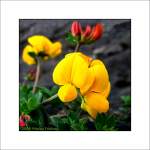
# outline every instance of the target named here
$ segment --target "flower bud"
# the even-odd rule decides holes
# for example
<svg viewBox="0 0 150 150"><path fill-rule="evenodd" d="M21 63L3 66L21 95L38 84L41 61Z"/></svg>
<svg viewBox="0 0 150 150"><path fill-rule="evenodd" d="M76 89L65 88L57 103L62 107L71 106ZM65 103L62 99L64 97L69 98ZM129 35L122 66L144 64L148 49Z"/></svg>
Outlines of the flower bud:
<svg viewBox="0 0 150 150"><path fill-rule="evenodd" d="M24 113L22 113L19 119L19 125L20 127L24 127L27 126L27 122L25 121L30 121L30 119L31 119L29 115L24 115Z"/></svg>
<svg viewBox="0 0 150 150"><path fill-rule="evenodd" d="M98 39L102 36L103 30L103 25L101 24L95 24L97 25L93 27L90 37L90 39L94 41Z"/></svg>
<svg viewBox="0 0 150 150"><path fill-rule="evenodd" d="M26 121L29 121L31 119L29 115L25 115L23 116Z"/></svg>
<svg viewBox="0 0 150 150"><path fill-rule="evenodd" d="M21 127L25 127L26 125L26 124L22 118L21 116L19 119L19 126Z"/></svg>
<svg viewBox="0 0 150 150"><path fill-rule="evenodd" d="M27 74L27 76L28 80L33 81L35 80L36 73L36 69L37 68L34 67L30 68Z"/></svg>
<svg viewBox="0 0 150 150"><path fill-rule="evenodd" d="M74 21L72 24L71 28L71 32L73 36L79 36L81 33L81 26L79 22L78 21Z"/></svg>
<svg viewBox="0 0 150 150"><path fill-rule="evenodd" d="M88 25L87 25L85 30L82 34L83 37L85 38L89 36L91 32L91 27Z"/></svg>

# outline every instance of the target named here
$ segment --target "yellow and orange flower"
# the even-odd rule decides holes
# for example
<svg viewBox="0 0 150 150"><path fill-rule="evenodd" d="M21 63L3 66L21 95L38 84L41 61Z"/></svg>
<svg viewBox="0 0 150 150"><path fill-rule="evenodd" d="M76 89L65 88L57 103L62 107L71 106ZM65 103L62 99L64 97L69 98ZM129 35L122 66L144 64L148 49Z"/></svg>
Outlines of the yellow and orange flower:
<svg viewBox="0 0 150 150"><path fill-rule="evenodd" d="M46 36L39 35L36 35L32 36L28 38L28 42L29 44L24 48L22 57L24 62L25 62L29 65L35 64L36 63L35 58L30 55L29 53L33 53L36 57L37 56L42 53L43 55L44 53L43 57L45 61L46 60L49 58L53 58L59 55L62 51L62 44L60 42L56 42L52 43Z"/></svg>
<svg viewBox="0 0 150 150"><path fill-rule="evenodd" d="M56 66L53 73L53 81L57 84L61 86L58 92L58 95L61 101L65 102L69 102L74 100L77 98L78 92L83 96L84 101L82 101L81 108L88 112L94 119L98 113L107 112L109 109L109 103L107 99L108 96L110 92L110 87L109 76L105 66L102 61L98 60L93 60L92 58L85 55L81 53L77 52L78 53L71 53L66 55L65 58L60 61Z"/></svg>

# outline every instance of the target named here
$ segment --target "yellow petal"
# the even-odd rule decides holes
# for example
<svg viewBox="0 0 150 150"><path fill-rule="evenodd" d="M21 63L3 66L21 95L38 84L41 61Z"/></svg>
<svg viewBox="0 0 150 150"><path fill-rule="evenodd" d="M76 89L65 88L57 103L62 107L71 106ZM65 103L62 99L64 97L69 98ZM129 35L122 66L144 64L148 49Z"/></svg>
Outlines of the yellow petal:
<svg viewBox="0 0 150 150"><path fill-rule="evenodd" d="M95 76L95 80L93 84L90 89L90 91L98 92L102 92L107 88L109 81L108 73L103 63L99 60L93 60L90 66L91 70L92 68L93 73Z"/></svg>
<svg viewBox="0 0 150 150"><path fill-rule="evenodd" d="M73 55L69 57L66 57L59 62L54 69L53 74L53 80L56 84L61 85L63 85L67 83L71 83L71 74L72 70L73 58L74 56Z"/></svg>
<svg viewBox="0 0 150 150"><path fill-rule="evenodd" d="M102 95L98 93L90 92L89 93L85 95L85 99L86 103L90 108L95 110L96 111L100 113L105 112L107 112L109 109L109 103L107 99Z"/></svg>
<svg viewBox="0 0 150 150"><path fill-rule="evenodd" d="M83 86L87 79L88 69L88 64L82 57L77 54L76 54L73 60L72 70L71 77L71 81L75 86L79 88Z"/></svg>
<svg viewBox="0 0 150 150"><path fill-rule="evenodd" d="M65 84L64 86L61 86L58 92L58 96L62 102L69 102L75 100L77 96L77 91L75 87L73 85L69 84Z"/></svg>
<svg viewBox="0 0 150 150"><path fill-rule="evenodd" d="M92 60L92 58L88 56L83 54L84 53L78 52L72 52L74 53L70 53L65 56L66 57L68 57L72 55L77 55L81 57L82 57L89 65Z"/></svg>
<svg viewBox="0 0 150 150"><path fill-rule="evenodd" d="M89 65L92 60L92 58L86 55L84 55L84 54L79 52L79 54Z"/></svg>
<svg viewBox="0 0 150 150"><path fill-rule="evenodd" d="M87 111L91 117L95 119L97 115L97 111L96 111L88 106L85 102L82 102L81 104L81 108L85 111Z"/></svg>
<svg viewBox="0 0 150 150"><path fill-rule="evenodd" d="M111 88L111 85L109 81L107 88L100 94L106 97L107 98L109 96Z"/></svg>
<svg viewBox="0 0 150 150"><path fill-rule="evenodd" d="M34 52L34 49L29 45L28 45L24 48L22 57L23 61L29 65L36 64L36 63L33 57L32 57L27 53L32 52Z"/></svg>
<svg viewBox="0 0 150 150"><path fill-rule="evenodd" d="M90 67L98 65L105 65L102 63L103 62L97 59L96 59L92 61L90 65Z"/></svg>
<svg viewBox="0 0 150 150"><path fill-rule="evenodd" d="M75 56L77 53L72 52L74 53L69 53L65 55L65 58Z"/></svg>
<svg viewBox="0 0 150 150"><path fill-rule="evenodd" d="M81 94L83 95L89 90L93 83L95 79L95 77L91 68L88 69L87 77L86 81L80 89Z"/></svg>
<svg viewBox="0 0 150 150"><path fill-rule="evenodd" d="M54 45L53 43L49 52L50 57L54 58L55 57L59 55L62 51L62 44L59 42L55 42Z"/></svg>
<svg viewBox="0 0 150 150"><path fill-rule="evenodd" d="M47 37L39 35L35 35L28 38L29 45L30 44L33 48L34 46L34 48L37 53L42 52L45 50L48 51L50 49L51 43L51 42Z"/></svg>

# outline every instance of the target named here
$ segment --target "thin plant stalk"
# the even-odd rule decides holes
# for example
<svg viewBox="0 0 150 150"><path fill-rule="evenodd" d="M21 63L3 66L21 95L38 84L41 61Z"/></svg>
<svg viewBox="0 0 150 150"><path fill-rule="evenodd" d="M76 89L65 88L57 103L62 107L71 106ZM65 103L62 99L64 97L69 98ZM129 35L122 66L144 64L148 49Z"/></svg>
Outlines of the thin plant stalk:
<svg viewBox="0 0 150 150"><path fill-rule="evenodd" d="M78 52L79 51L80 43L77 43L76 47L75 48L74 52Z"/></svg>
<svg viewBox="0 0 150 150"><path fill-rule="evenodd" d="M39 80L40 72L40 61L37 57L37 66L36 75L33 87L32 92L33 93L35 93L37 85Z"/></svg>
<svg viewBox="0 0 150 150"><path fill-rule="evenodd" d="M57 98L59 96L56 94L47 99L42 102L42 104L49 102Z"/></svg>

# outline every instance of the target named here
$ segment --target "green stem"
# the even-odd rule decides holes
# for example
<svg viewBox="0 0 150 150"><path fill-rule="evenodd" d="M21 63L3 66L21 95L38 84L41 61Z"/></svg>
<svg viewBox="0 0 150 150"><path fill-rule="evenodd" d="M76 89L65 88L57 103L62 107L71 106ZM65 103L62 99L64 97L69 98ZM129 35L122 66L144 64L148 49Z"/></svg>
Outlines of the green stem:
<svg viewBox="0 0 150 150"><path fill-rule="evenodd" d="M32 93L35 93L37 85L39 80L40 70L40 61L37 57L37 67L35 80L32 91Z"/></svg>
<svg viewBox="0 0 150 150"><path fill-rule="evenodd" d="M78 52L79 51L80 43L77 43L76 47L74 52Z"/></svg>
<svg viewBox="0 0 150 150"><path fill-rule="evenodd" d="M42 104L49 102L53 100L59 96L56 94L47 99L42 102Z"/></svg>
<svg viewBox="0 0 150 150"><path fill-rule="evenodd" d="M79 91L78 94L82 101L85 102L84 98L82 96Z"/></svg>

